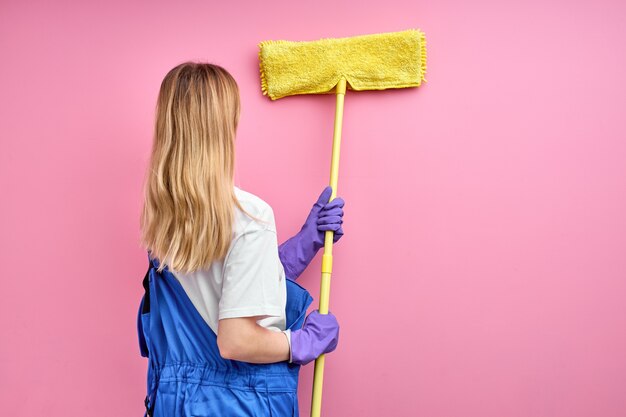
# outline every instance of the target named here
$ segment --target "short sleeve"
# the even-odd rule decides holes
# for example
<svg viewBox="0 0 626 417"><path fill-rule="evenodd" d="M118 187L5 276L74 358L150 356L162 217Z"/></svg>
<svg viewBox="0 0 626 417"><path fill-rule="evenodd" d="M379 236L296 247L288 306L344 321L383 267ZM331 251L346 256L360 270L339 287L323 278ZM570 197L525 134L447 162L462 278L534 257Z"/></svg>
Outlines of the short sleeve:
<svg viewBox="0 0 626 417"><path fill-rule="evenodd" d="M277 237L275 229L266 227L246 231L237 237L225 261L221 297L219 303L218 319L263 315L274 316L281 316L284 312L284 307L280 289L281 267L278 251Z"/></svg>

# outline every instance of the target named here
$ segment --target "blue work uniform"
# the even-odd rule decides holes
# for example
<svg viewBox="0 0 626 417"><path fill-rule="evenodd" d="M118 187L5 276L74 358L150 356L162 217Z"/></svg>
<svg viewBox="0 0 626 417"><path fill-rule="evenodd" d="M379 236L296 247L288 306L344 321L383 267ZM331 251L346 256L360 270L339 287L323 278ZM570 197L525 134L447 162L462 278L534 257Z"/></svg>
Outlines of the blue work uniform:
<svg viewBox="0 0 626 417"><path fill-rule="evenodd" d="M285 361L263 364L258 364L222 358L217 345L217 336L196 309L179 282L166 266L162 272L156 272L160 261L151 258L148 252L149 266L143 281L145 293L142 297L137 318L137 327L141 356L148 357L147 394L144 401L146 408L144 416L167 417L187 416L200 417L218 416L223 417L299 416L297 392L300 365ZM302 328L307 309L313 300L307 289L287 278L286 327L293 330Z"/></svg>

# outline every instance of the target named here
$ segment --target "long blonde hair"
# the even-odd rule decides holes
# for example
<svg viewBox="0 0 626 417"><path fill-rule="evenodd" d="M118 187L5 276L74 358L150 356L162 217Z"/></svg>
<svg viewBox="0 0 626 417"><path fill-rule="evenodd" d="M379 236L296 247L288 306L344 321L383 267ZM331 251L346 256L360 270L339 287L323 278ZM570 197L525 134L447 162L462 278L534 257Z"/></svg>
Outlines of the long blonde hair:
<svg viewBox="0 0 626 417"><path fill-rule="evenodd" d="M230 73L219 65L187 61L170 70L162 81L156 106L154 138L151 155L144 181L144 204L141 216L141 243L150 253L150 257L160 259L159 272L167 265L174 270L187 273L206 268L215 260L224 259L231 242L234 222L234 206L254 218L244 210L236 197L234 187L235 139L240 113L240 102L238 85Z"/></svg>

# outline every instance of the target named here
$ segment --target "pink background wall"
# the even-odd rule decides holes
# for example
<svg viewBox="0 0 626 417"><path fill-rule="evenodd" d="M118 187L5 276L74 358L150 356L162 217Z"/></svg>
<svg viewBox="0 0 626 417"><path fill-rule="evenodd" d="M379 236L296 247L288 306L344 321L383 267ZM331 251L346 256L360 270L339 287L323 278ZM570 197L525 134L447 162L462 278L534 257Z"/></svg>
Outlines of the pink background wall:
<svg viewBox="0 0 626 417"><path fill-rule="evenodd" d="M135 322L147 256L138 243L142 179L151 144L153 110L160 82L168 70L184 60L206 60L226 66L240 83L243 107L237 146L237 184L268 201L275 209L281 243L297 231L328 179L334 96L298 96L273 102L261 95L256 44L265 39L309 40L421 28L428 37L428 82L418 89L357 93L347 95L338 192L345 199L344 238L336 245L330 307L342 324L339 348L327 358L323 410L325 416L626 416L626 175L624 51L626 6L616 1L429 2L392 0L370 6L333 2L91 2L3 2L0 6L0 142L1 232L0 315L0 416L142 416L147 361L139 355ZM302 416L308 415L313 365L302 368L300 396ZM300 280L318 301L320 254Z"/></svg>

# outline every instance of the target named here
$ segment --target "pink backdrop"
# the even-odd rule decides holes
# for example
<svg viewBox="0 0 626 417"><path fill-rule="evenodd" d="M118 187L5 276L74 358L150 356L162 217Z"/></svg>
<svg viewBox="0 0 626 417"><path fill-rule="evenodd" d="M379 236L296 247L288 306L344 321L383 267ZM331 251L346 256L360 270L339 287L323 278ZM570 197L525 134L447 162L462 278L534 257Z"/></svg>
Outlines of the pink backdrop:
<svg viewBox="0 0 626 417"><path fill-rule="evenodd" d="M138 242L141 184L151 144L154 105L160 82L168 70L184 60L206 60L226 66L240 83L243 107L237 146L237 184L273 205L281 242L297 232L317 196L328 182L334 105L334 96L297 96L273 102L261 95L256 44L265 39L309 40L421 28L428 37L428 82L418 89L355 93L347 95L338 192L345 199L344 238L336 245L330 307L342 325L339 347L327 359L323 407L324 416L427 416L431 417L626 416L626 175L624 51L626 6L618 1L431 2L391 0L380 4L285 2L61 2L3 1L0 7L1 231L0 346L0 416L140 416L144 410L146 360L139 355L135 321L147 259ZM301 369L301 414L308 416L313 366ZM318 301L320 254L300 280Z"/></svg>

